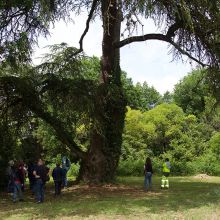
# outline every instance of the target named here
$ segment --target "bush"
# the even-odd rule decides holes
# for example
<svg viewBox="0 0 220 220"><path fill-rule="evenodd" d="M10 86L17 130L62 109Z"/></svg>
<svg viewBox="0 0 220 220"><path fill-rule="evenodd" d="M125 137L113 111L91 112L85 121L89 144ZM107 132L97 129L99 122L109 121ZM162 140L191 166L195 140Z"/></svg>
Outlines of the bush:
<svg viewBox="0 0 220 220"><path fill-rule="evenodd" d="M162 164L165 158L166 157L170 158L171 164L171 174L174 175L193 175L197 174L202 173L210 175L220 175L220 165L219 161L214 153L210 152L207 152L200 157L194 158L194 161L176 160L170 156L168 153L164 154L162 160L158 157L153 157L152 159L152 163L154 174L161 175L162 173ZM125 160L120 160L119 165L117 171L117 175L122 176L142 176L144 171L144 166L145 160L143 159L135 160L131 158L129 158Z"/></svg>
<svg viewBox="0 0 220 220"><path fill-rule="evenodd" d="M68 171L67 176L70 177L74 177L78 176L80 166L79 163L75 163L77 164L71 164L70 170Z"/></svg>
<svg viewBox="0 0 220 220"><path fill-rule="evenodd" d="M117 170L116 174L119 176L143 176L144 174L144 168L145 160L143 159L134 160L134 159L129 158L125 160L120 160L119 165L117 169ZM152 164L154 173L159 174L161 174L161 165L162 161L157 158L152 158Z"/></svg>
<svg viewBox="0 0 220 220"><path fill-rule="evenodd" d="M142 159L136 160L130 159L126 159L128 160L121 160L117 169L117 175L122 176L139 176L143 175L143 173L144 161Z"/></svg>
<svg viewBox="0 0 220 220"><path fill-rule="evenodd" d="M191 162L188 162L188 166L189 166L191 171L193 171L193 174L203 173L211 175L220 175L220 166L219 161L214 154L209 152L210 153L205 154L200 157L199 157L195 160Z"/></svg>

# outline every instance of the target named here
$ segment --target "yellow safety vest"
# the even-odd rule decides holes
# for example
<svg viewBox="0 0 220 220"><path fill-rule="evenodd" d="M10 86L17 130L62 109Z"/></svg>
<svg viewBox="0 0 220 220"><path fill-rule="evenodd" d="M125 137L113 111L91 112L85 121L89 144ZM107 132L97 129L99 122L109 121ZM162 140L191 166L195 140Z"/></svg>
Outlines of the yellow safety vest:
<svg viewBox="0 0 220 220"><path fill-rule="evenodd" d="M163 170L162 171L166 173L170 173L170 170L167 166L166 162L164 163L163 164Z"/></svg>

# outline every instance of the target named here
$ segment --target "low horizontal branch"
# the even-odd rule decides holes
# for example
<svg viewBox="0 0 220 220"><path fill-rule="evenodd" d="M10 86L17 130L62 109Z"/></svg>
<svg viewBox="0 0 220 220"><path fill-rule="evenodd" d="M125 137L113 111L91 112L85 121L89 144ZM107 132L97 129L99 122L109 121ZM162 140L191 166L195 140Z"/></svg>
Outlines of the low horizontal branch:
<svg viewBox="0 0 220 220"><path fill-rule="evenodd" d="M150 33L152 34L148 34L139 36L133 36L118 42L115 42L113 46L116 48L120 48L132 43L137 42L141 42L149 40L157 40L161 41L166 42L172 45L181 53L187 56L191 59L193 60L202 66L208 66L202 62L194 57L189 53L183 49L168 36L163 34L155 33Z"/></svg>

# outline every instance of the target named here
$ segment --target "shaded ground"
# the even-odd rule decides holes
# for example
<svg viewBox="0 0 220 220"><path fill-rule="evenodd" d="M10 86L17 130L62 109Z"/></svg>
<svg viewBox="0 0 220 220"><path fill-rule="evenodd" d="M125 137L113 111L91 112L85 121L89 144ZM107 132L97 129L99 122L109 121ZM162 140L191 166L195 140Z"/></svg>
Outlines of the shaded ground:
<svg viewBox="0 0 220 220"><path fill-rule="evenodd" d="M125 178L118 178L117 184L97 187L92 186L80 185L69 187L60 198L54 198L53 193L53 188L47 185L46 196L46 200L44 204L35 204L32 195L28 192L25 194L26 198L25 202L13 204L10 195L2 193L0 196L0 219L89 219L145 219L211 219L215 220L220 219L220 177L201 178L185 177L174 177L170 178L171 189L167 190L160 190L160 179L156 177L153 179L154 183L154 188L152 192L147 193L143 191L143 178L137 177L127 177Z"/></svg>

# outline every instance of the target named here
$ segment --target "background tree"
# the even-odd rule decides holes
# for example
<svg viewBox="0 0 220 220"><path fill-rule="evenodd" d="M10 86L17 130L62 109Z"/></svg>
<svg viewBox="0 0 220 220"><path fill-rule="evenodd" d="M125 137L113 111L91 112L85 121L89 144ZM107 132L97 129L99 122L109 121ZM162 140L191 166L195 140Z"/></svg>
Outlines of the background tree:
<svg viewBox="0 0 220 220"><path fill-rule="evenodd" d="M205 110L205 98L209 96L210 96L210 89L207 81L206 78L207 71L203 70L196 70L191 73L185 77L175 86L174 95L174 99L175 103L181 107L182 107L185 112L191 114L199 115L200 114Z"/></svg>

